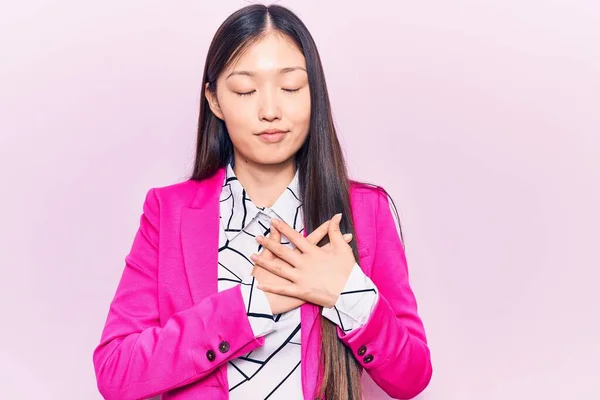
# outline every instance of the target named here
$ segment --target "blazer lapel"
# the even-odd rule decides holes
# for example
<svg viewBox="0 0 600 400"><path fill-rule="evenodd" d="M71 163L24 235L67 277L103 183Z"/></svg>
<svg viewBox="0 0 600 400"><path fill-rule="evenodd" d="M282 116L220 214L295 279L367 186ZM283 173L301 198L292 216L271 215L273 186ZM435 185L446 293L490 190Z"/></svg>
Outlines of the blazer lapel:
<svg viewBox="0 0 600 400"><path fill-rule="evenodd" d="M225 175L225 168L220 168L214 175L199 182L197 193L191 205L183 207L181 218L181 241L184 264L193 303L198 303L203 298L218 291L218 263L219 217L219 198Z"/></svg>

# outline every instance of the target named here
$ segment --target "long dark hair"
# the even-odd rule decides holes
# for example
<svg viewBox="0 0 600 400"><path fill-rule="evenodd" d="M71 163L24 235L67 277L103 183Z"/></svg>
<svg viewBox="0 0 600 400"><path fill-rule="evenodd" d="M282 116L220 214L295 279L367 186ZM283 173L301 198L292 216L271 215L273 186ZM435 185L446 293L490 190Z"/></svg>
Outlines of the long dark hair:
<svg viewBox="0 0 600 400"><path fill-rule="evenodd" d="M341 231L345 233L352 232L356 238L350 203L350 183L343 155L334 126L325 78L318 50L308 30L298 16L288 9L278 5L265 6L256 4L244 7L230 15L218 29L208 50L202 84L202 94L207 83L209 90L216 92L216 80L224 70L242 54L244 50L261 39L266 34L274 31L290 38L305 56L310 91L311 111L309 132L304 143L294 156L296 165L299 170L299 188L307 234L337 213L342 212ZM361 399L360 375L361 367L347 348L337 337L336 326L325 318L321 316L322 336L322 349L320 367L322 377L317 396L335 400ZM196 155L191 179L200 180L210 177L220 168L226 166L233 156L233 146L224 122L213 114L204 95L200 99ZM357 261L359 257L355 239L350 244ZM329 242L327 235L318 245L323 245ZM380 186L365 184L383 190Z"/></svg>

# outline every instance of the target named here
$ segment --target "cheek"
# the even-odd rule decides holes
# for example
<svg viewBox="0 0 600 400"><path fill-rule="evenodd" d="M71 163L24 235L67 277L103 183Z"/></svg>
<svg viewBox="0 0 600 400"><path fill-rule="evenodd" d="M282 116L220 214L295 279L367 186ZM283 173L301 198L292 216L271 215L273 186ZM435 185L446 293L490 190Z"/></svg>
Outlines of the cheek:
<svg viewBox="0 0 600 400"><path fill-rule="evenodd" d="M233 143L245 140L251 132L251 127L254 126L255 115L249 107L242 107L235 103L230 101L221 105L221 107L225 123Z"/></svg>
<svg viewBox="0 0 600 400"><path fill-rule="evenodd" d="M310 121L311 109L310 95L308 91L301 94L298 99L291 103L287 109L285 115L295 126L299 127L301 126L308 127Z"/></svg>

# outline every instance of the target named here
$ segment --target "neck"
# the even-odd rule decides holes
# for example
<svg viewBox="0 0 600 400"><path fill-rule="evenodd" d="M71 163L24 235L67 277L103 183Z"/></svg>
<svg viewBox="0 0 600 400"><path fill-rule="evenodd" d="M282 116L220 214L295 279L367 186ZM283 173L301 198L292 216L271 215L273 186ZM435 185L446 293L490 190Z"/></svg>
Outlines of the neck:
<svg viewBox="0 0 600 400"><path fill-rule="evenodd" d="M296 172L296 166L293 158L278 164L264 164L254 163L239 156L235 155L234 165L233 169L236 176L256 206L261 207L271 207L291 182Z"/></svg>

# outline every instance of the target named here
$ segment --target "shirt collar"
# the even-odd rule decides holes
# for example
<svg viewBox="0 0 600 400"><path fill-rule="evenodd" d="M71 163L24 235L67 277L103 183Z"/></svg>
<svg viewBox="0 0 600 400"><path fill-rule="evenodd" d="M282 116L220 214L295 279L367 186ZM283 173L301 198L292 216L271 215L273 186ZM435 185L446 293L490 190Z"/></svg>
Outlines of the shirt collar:
<svg viewBox="0 0 600 400"><path fill-rule="evenodd" d="M225 231L227 237L230 241L239 234L245 227L249 225L260 211L269 212L265 207L257 207L250 198L242 185L235 175L231 163L227 163L225 180L220 195L220 211L221 223ZM302 213L301 207L302 203L299 198L299 191L298 168L292 180L287 186L285 191L281 194L270 209L275 213L278 218L282 220L295 229L301 232L303 228Z"/></svg>

